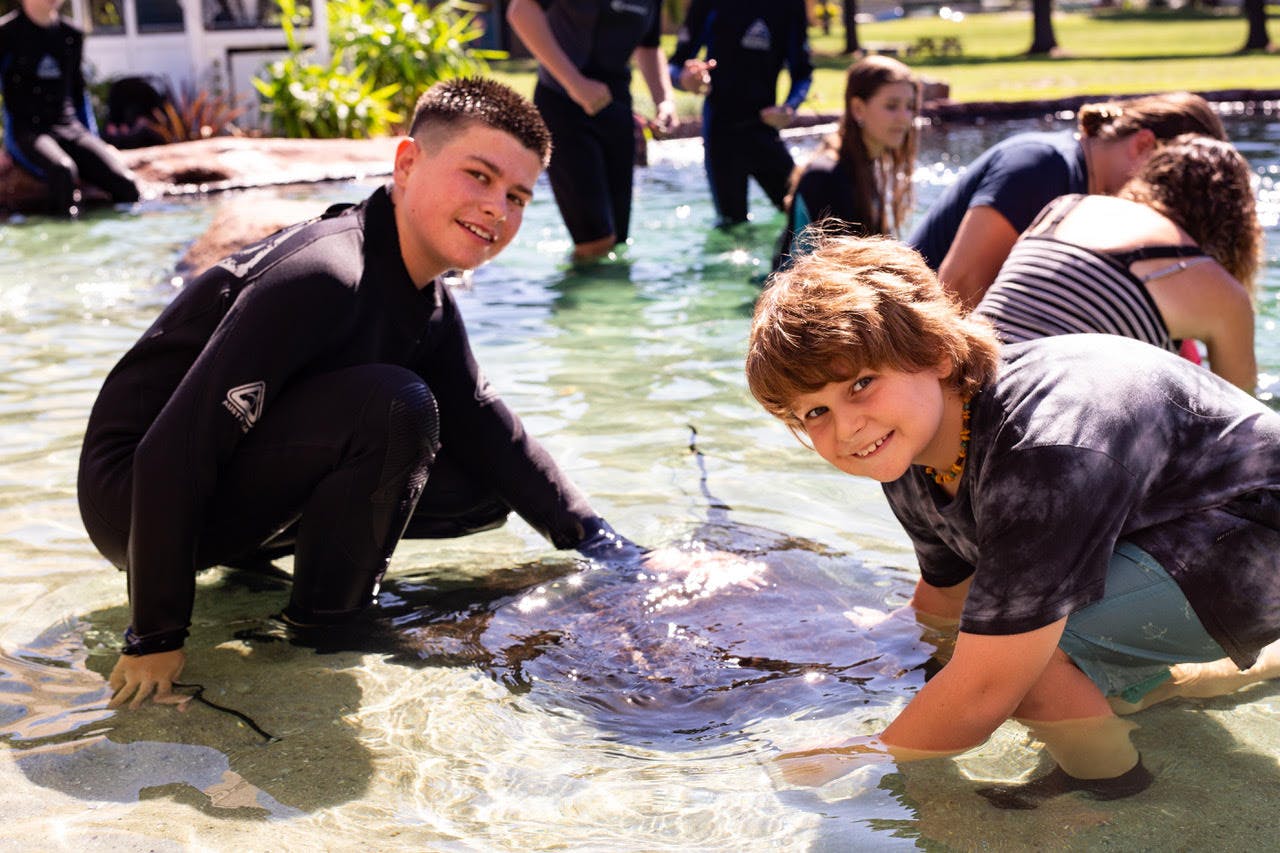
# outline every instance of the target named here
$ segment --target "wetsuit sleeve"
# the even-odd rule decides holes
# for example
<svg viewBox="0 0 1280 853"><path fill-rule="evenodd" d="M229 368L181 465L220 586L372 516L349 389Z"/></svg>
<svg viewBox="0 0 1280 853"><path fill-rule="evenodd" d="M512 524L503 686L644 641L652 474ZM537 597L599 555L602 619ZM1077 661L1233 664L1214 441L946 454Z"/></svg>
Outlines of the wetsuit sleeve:
<svg viewBox="0 0 1280 853"><path fill-rule="evenodd" d="M706 32L708 0L693 0L678 33L676 45L670 60L670 76L674 87L680 90L680 77L685 62L698 56L707 44Z"/></svg>
<svg viewBox="0 0 1280 853"><path fill-rule="evenodd" d="M495 489L510 507L558 548L575 548L599 529L599 518L578 488L571 482L540 443L526 432L522 423L490 386L475 360L456 302L441 284L443 317L439 340L416 366L437 399L441 421L441 442L468 473Z"/></svg>
<svg viewBox="0 0 1280 853"><path fill-rule="evenodd" d="M77 117L86 128L96 136L99 132L90 97L83 72L83 50L84 36L83 32L73 29L75 43L71 51L70 72L70 99L75 108Z"/></svg>
<svg viewBox="0 0 1280 853"><path fill-rule="evenodd" d="M969 207L992 206L1020 233L1028 227L1048 201L1072 191L1070 170L1061 153L1048 144L1007 145L988 168L981 183L970 200Z"/></svg>
<svg viewBox="0 0 1280 853"><path fill-rule="evenodd" d="M806 98L812 84L813 67L807 33L807 17L803 2L794 2L795 16L787 49L787 65L790 81L790 90L783 104L793 110L798 109Z"/></svg>
<svg viewBox="0 0 1280 853"><path fill-rule="evenodd" d="M653 48L660 47L662 11L662 4L659 3L649 27L639 42L637 47Z"/></svg>
<svg viewBox="0 0 1280 853"><path fill-rule="evenodd" d="M133 488L127 565L132 624L133 654L179 646L191 619L200 533L219 479L242 437L260 420L289 380L321 352L351 314L351 291L319 270L271 283L250 283L232 300L230 274L218 265L188 286L230 301L229 307L138 445L133 460ZM207 333L208 314L227 306L205 304L185 312L163 313L139 346L161 349L171 337L176 348Z"/></svg>

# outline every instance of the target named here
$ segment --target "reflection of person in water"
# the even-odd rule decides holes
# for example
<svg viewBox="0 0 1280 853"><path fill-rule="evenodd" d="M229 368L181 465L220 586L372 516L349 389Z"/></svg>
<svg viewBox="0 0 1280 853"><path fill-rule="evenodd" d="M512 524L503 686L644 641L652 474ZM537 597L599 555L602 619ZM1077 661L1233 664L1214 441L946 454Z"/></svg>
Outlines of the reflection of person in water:
<svg viewBox="0 0 1280 853"><path fill-rule="evenodd" d="M58 15L62 0L22 0L21 7L0 18L0 87L3 97L5 147L17 164L48 183L50 213L71 217L79 214L82 180L105 191L114 202L137 202L140 192L131 172L122 164L116 151L95 135L96 124L89 104L82 64L84 32Z"/></svg>
<svg viewBox="0 0 1280 853"><path fill-rule="evenodd" d="M641 549L616 534L487 383L476 363L454 297L440 279L449 270L475 268L501 251L515 235L550 147L550 135L533 105L494 81L471 79L438 84L420 99L409 137L397 147L393 179L360 204L335 206L318 219L288 228L226 259L187 285L109 375L91 414L82 451L78 488L83 520L96 547L128 574L132 621L114 673L115 702L184 701L169 690L182 668L198 569L294 553L293 592L282 618L295 626L312 627L352 621L371 603L399 539L452 537L499 526L513 509L555 545L604 560L638 559Z"/></svg>
<svg viewBox="0 0 1280 853"><path fill-rule="evenodd" d="M960 753L978 745L1010 716L1026 724L1059 766L1032 785L1033 798L1079 789L1109 799L1141 791L1151 779L1116 712L1192 691L1223 692L1280 674L1280 417L1247 394L1169 352L1116 335L1063 335L1000 348L987 322L963 315L918 254L893 240L832 237L775 278L758 303L746 361L752 394L837 469L882 482L887 501L915 545L922 575L905 618L919 612L960 620L954 655L880 735L788 757L786 769L796 779L820 782L851 769L861 756L912 758Z"/></svg>

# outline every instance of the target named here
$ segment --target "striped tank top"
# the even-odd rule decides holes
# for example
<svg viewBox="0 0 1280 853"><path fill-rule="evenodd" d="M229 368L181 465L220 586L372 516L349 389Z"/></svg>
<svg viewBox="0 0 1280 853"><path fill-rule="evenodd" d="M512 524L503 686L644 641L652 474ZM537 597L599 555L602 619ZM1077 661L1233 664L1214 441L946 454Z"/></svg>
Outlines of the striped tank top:
<svg viewBox="0 0 1280 853"><path fill-rule="evenodd" d="M1208 258L1200 248L1193 245L1158 245L1120 252L1102 252L1067 242L1053 236L1059 223L1085 196L1072 194L1047 207L1028 230L1035 229L1044 217L1053 216L1045 229L1023 236L1015 245L995 280L973 312L990 320L1004 344L1070 333L1107 333L1137 339L1174 352L1177 348L1144 282L1165 273L1164 269L1142 279L1130 272L1132 262L1150 258Z"/></svg>

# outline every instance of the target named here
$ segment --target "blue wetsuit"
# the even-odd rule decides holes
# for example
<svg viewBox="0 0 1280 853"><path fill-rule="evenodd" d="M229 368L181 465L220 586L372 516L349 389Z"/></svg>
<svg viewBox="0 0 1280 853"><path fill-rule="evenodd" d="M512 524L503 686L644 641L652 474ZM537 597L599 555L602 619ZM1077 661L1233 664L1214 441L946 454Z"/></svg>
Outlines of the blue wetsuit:
<svg viewBox="0 0 1280 853"><path fill-rule="evenodd" d="M608 84L614 100L594 116L587 116L546 69L540 66L533 99L552 134L553 150L547 173L559 209L575 244L587 243L613 234L618 242L624 242L628 235L636 149L635 128L630 91L631 70L630 57L637 47L659 46L661 0L538 0L546 15L549 28L563 51L586 77Z"/></svg>
<svg viewBox="0 0 1280 853"><path fill-rule="evenodd" d="M81 65L84 35L80 29L63 19L48 27L36 24L19 8L0 18L0 89L3 95L5 148L17 163L49 184L51 211L62 214L73 212L79 201L78 183L82 179L106 191L113 201L127 202L139 199L138 187L113 150L94 135L96 125L89 107Z"/></svg>
<svg viewBox="0 0 1280 853"><path fill-rule="evenodd" d="M922 254L931 268L938 269L950 248L964 216L971 207L990 206L1002 215L1018 233L1024 231L1049 202L1062 195L1088 192L1088 180L1083 149L1071 131L1049 133L1037 132L1018 134L991 147L970 164L965 173L932 205L915 226L908 242Z"/></svg>
<svg viewBox="0 0 1280 853"><path fill-rule="evenodd" d="M693 0L679 33L677 45L671 59L671 77L677 84L683 64L706 48L706 59L716 61L703 111L703 134L705 166L719 220L726 225L747 220L747 178L754 177L778 209L782 209L794 163L777 130L761 121L760 111L777 103L777 78L785 65L791 82L785 105L796 110L808 95L813 71L807 36L807 18L803 0Z"/></svg>
<svg viewBox="0 0 1280 853"><path fill-rule="evenodd" d="M185 287L107 377L89 419L81 456L78 491L82 519L97 549L128 574L132 619L127 653L143 654L181 647L190 621L198 569L292 552L294 586L286 614L301 624L329 623L353 617L370 603L399 538L455 536L500 524L512 508L555 544L597 557L632 553L593 512L584 497L486 382L472 354L455 299L439 280L417 289L402 263L391 195L381 188L359 206L338 205L317 220L290 227L220 262Z"/></svg>

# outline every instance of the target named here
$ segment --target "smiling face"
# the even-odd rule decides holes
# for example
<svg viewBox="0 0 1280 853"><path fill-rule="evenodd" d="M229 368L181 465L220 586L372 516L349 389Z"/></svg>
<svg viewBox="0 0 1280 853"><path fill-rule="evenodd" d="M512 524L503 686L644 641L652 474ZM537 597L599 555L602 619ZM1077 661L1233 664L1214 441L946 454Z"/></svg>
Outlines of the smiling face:
<svg viewBox="0 0 1280 853"><path fill-rule="evenodd" d="M850 99L850 112L859 125L864 144L870 156L874 158L889 150L893 150L902 145L912 125L915 114L916 90L912 84L904 81L883 85L866 99L855 96Z"/></svg>
<svg viewBox="0 0 1280 853"><path fill-rule="evenodd" d="M501 252L517 233L542 165L540 155L506 132L476 122L455 130L424 134L424 140L406 139L400 143L395 160L393 199L402 257L413 281L420 287L450 269L475 269Z"/></svg>
<svg viewBox="0 0 1280 853"><path fill-rule="evenodd" d="M899 479L912 464L949 467L959 453L959 401L946 392L943 381L948 371L941 367L931 371L863 370L850 379L834 381L813 392L802 394L793 403L792 409L818 454L839 470L885 483ZM948 429L953 418L958 428Z"/></svg>

